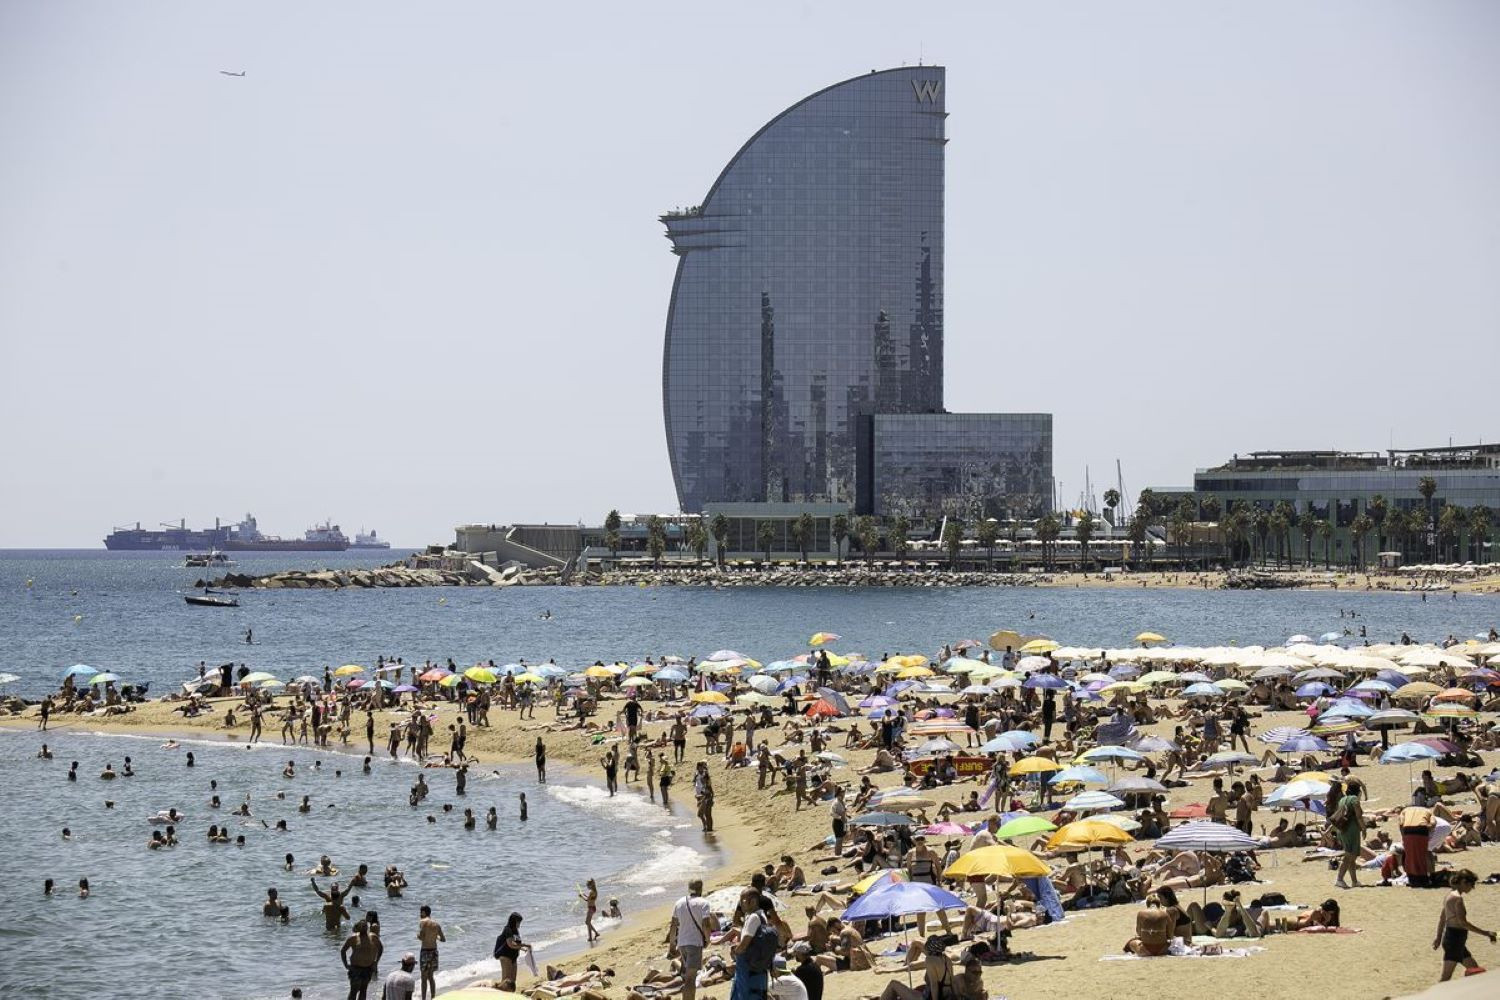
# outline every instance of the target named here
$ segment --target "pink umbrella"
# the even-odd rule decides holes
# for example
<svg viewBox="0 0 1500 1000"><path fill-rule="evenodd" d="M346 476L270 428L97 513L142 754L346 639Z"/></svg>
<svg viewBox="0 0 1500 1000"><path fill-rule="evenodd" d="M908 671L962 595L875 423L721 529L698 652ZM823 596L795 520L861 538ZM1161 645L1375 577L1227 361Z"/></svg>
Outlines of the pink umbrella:
<svg viewBox="0 0 1500 1000"><path fill-rule="evenodd" d="M974 832L970 828L961 824L949 821L944 821L927 826L920 832L924 835L940 836L966 836Z"/></svg>

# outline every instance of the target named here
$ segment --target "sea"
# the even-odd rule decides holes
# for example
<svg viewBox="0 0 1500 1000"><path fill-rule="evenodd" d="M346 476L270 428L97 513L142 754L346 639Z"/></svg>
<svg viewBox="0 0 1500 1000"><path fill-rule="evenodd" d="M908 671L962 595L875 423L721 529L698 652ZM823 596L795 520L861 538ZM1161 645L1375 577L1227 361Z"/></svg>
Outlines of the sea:
<svg viewBox="0 0 1500 1000"><path fill-rule="evenodd" d="M426 771L434 792L420 809L407 804L416 766L380 760L362 775L359 756L195 740L169 750L158 737L103 736L73 721L46 736L55 757L38 761L39 733L1 730L0 834L11 878L0 898L0 995L82 1000L118 991L121 982L160 998L285 999L298 986L310 1000L345 996L337 937L327 935L305 873L326 852L346 877L368 863L373 884L352 912L378 911L387 949L384 972L414 943L417 906L428 902L448 935L439 982L453 985L496 971L492 943L510 911L520 912L541 959L583 938L577 888L590 876L628 912L668 900L692 873L710 870L724 859L685 808L671 814L632 791L608 801L598 775L555 772L542 787L530 766L479 769L460 799L448 771ZM197 674L197 664L241 663L286 679L350 662L370 666L377 655L423 661L555 662L567 666L732 649L766 662L804 650L813 631L842 634L835 648L869 655L936 651L942 644L1006 628L1080 645L1126 645L1145 628L1184 644L1279 644L1294 634L1339 633L1346 644L1395 640L1404 632L1423 642L1482 634L1500 623L1500 597L1363 591L1209 591L1200 589L878 588L456 588L243 591L239 609L197 608L182 601L206 570L184 568L177 552L0 551L0 672L17 675L0 693L36 698L55 687L68 666L83 662L164 695ZM375 566L401 552L237 553L237 572ZM149 851L150 815L173 806L186 815L174 850ZM260 917L260 903L273 885L293 909L290 925ZM387 899L378 878L388 863L406 872L411 885L402 899ZM218 821L246 845L209 845L205 830ZM97 777L107 762L119 770L128 754L137 776L106 782ZM482 817L491 804L499 811L499 830L485 832ZM481 817L476 832L462 829L465 806ZM226 815L249 794L252 818ZM531 811L524 825L516 814L523 791ZM77 880L90 879L91 897L78 899ZM73 760L81 762L77 783L65 780ZM281 777L286 760L296 761L296 778ZM224 807L209 809L213 780ZM294 874L282 870L286 852L295 856ZM57 885L50 899L40 889L49 876Z"/></svg>

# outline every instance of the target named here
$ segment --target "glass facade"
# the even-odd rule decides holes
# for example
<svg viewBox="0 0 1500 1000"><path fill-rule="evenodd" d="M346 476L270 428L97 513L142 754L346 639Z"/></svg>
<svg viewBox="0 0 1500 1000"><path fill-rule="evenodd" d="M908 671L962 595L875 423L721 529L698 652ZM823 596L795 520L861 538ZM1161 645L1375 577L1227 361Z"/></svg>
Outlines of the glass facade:
<svg viewBox="0 0 1500 1000"><path fill-rule="evenodd" d="M945 72L941 67L911 67L872 73L834 85L796 104L769 122L738 151L699 206L662 216L678 262L667 320L663 373L664 417L674 480L682 510L699 511L714 501L854 502L856 490L859 419L877 413L931 414L942 410L943 209Z"/></svg>
<svg viewBox="0 0 1500 1000"><path fill-rule="evenodd" d="M868 487L862 480L861 492L868 488L869 507L875 515L932 518L948 515L970 520L978 518L1035 518L1050 510L1052 486L1052 419L1050 414L940 414L878 414L869 419Z"/></svg>

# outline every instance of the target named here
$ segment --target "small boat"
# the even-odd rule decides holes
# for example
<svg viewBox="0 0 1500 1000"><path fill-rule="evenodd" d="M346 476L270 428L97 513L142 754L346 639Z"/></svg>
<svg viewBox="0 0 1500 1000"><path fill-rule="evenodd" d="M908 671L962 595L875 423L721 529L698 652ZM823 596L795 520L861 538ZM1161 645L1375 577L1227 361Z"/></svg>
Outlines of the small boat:
<svg viewBox="0 0 1500 1000"><path fill-rule="evenodd" d="M184 599L188 605L208 607L238 607L239 603L236 595L218 592L206 588L202 594L192 594L184 595Z"/></svg>
<svg viewBox="0 0 1500 1000"><path fill-rule="evenodd" d="M205 553L196 553L185 556L184 561L184 567L192 568L227 567L235 565L234 561L230 559L226 553L216 550Z"/></svg>

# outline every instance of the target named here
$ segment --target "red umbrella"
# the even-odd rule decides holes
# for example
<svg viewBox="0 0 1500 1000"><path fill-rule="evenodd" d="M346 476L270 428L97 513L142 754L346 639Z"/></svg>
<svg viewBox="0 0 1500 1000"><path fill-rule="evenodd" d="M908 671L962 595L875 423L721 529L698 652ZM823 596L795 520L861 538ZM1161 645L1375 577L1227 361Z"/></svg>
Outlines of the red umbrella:
<svg viewBox="0 0 1500 1000"><path fill-rule="evenodd" d="M811 718L828 717L838 717L839 713L836 707L825 700L820 700L808 707L806 715Z"/></svg>
<svg viewBox="0 0 1500 1000"><path fill-rule="evenodd" d="M1202 819L1208 816L1208 811L1206 805L1199 803L1191 803L1173 810L1168 814L1170 818L1182 820Z"/></svg>

